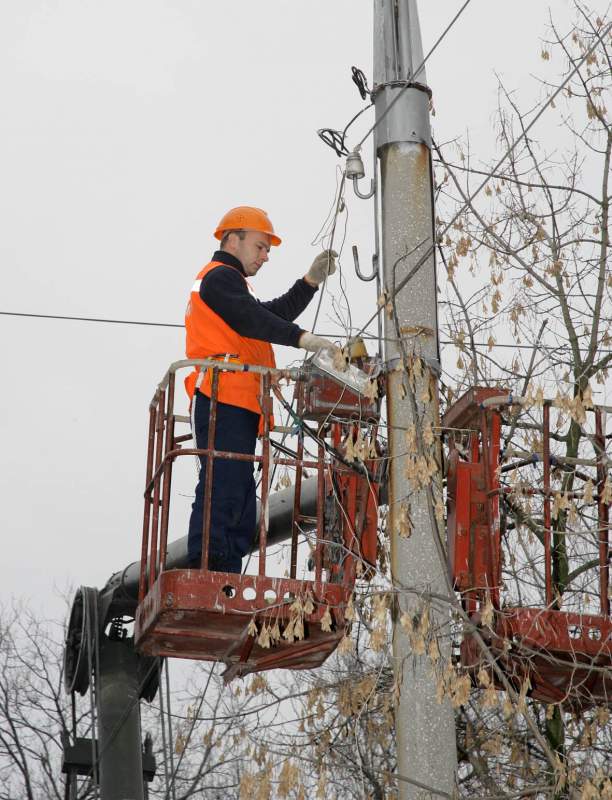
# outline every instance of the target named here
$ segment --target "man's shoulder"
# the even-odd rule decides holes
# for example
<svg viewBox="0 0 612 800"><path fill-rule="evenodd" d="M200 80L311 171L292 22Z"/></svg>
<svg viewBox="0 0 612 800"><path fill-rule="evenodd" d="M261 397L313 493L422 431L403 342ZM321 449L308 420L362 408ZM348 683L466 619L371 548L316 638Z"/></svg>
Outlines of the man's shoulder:
<svg viewBox="0 0 612 800"><path fill-rule="evenodd" d="M215 262L211 262L210 269L205 269L201 279L201 289L207 288L207 290L223 290L223 288L230 288L234 290L240 289L246 292L247 288L246 281L237 268L221 263Z"/></svg>
<svg viewBox="0 0 612 800"><path fill-rule="evenodd" d="M216 281L218 278L244 282L244 278L238 269L233 266L213 261L206 265L200 272L200 277L204 279L214 278Z"/></svg>

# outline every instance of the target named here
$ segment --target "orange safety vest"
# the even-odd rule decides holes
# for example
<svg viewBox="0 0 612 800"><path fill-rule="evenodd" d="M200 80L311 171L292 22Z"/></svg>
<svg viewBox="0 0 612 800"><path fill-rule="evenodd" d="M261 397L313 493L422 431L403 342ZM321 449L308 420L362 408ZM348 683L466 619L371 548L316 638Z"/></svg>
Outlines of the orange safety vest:
<svg viewBox="0 0 612 800"><path fill-rule="evenodd" d="M202 300L199 293L202 279L213 269L224 264L215 260L204 267L197 276L191 294L185 317L186 337L186 355L188 359L200 359L214 357L222 361L225 356L229 356L231 361L274 368L275 360L271 343L241 336L234 330ZM260 377L259 373L241 372L226 372L219 374L218 393L218 401L224 403L244 408L261 414L259 399L260 391ZM193 398L200 368L196 368L185 378L185 386L190 399ZM198 390L210 398L211 394L211 370L206 370ZM252 289L242 274L244 280L251 294Z"/></svg>

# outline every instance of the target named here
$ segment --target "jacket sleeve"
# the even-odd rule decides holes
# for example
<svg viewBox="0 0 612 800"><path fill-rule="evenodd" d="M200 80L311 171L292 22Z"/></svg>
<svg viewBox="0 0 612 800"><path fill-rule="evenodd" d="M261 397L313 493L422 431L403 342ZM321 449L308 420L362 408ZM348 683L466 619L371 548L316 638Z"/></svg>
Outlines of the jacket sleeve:
<svg viewBox="0 0 612 800"><path fill-rule="evenodd" d="M241 336L265 341L276 344L298 347L298 340L304 331L289 320L278 315L253 297L248 290L245 281L234 268L220 265L209 272L202 280L200 287L200 298L234 330ZM286 310L291 310L292 306L288 305ZM294 301L296 309L298 304Z"/></svg>
<svg viewBox="0 0 612 800"><path fill-rule="evenodd" d="M275 299L268 301L264 301L260 304L278 316L286 320L291 321L295 320L304 310L310 302L319 288L310 286L304 279L299 279L294 284L285 294Z"/></svg>

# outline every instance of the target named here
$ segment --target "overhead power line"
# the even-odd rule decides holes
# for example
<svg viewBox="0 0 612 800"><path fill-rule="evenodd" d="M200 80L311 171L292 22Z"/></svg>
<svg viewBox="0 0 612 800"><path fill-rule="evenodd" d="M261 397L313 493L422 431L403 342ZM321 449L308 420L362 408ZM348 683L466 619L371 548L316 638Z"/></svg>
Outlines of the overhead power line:
<svg viewBox="0 0 612 800"><path fill-rule="evenodd" d="M28 318L64 320L70 321L91 322L109 324L120 324L153 327L176 328L185 328L182 323L169 323L148 321L126 320L103 318L96 318L64 315L38 314L22 312L16 312L0 311L0 315ZM511 348L532 350L533 346L526 344L495 342L492 346L493 348ZM539 349L558 349L559 345L550 345L540 344ZM440 340L440 344L458 346L454 340ZM474 342L475 346L491 348L488 342ZM338 334L330 333L322 333L325 337L332 338ZM377 337L362 333L362 336L367 339L373 339ZM599 349L601 353L612 352L610 349Z"/></svg>
<svg viewBox="0 0 612 800"><path fill-rule="evenodd" d="M183 328L184 324L142 321L84 317L63 315L40 314L21 312L0 311L0 315L31 318L50 319L113 324L135 325L155 327Z"/></svg>

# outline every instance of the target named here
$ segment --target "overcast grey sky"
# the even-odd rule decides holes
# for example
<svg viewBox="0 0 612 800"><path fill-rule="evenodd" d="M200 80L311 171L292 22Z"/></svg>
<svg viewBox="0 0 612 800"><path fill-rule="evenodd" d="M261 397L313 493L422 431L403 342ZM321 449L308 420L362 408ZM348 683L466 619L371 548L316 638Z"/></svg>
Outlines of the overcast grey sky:
<svg viewBox="0 0 612 800"><path fill-rule="evenodd" d="M225 4L191 0L4 0L0 5L0 201L3 290L0 310L173 322L181 322L191 280L214 250L213 229L224 210L239 203L265 207L284 241L255 283L260 298L273 297L304 273L317 250L311 244L331 205L340 160L315 135L319 127L341 128L363 104L350 78L350 65L361 66L371 79L372 22L370 0L234 0ZM4 568L1 597L26 596L50 613L61 610L53 587L103 584L111 573L138 557L140 541L148 400L169 362L183 356L183 335L181 330L0 317L2 364L0 502ZM496 71L507 84L535 100L529 74L541 72L540 44L550 12L548 4L524 0L507 3L474 0L426 67L436 109L433 129L439 142L470 132L473 150L487 158L495 146L490 124L496 103ZM366 319L374 310L374 291L351 275L350 244L358 243L364 264L371 254L370 205L351 196L344 263L355 321ZM425 53L461 5L460 1L420 4ZM562 30L569 26L571 3L557 0L550 7ZM183 497L171 539L182 535L190 499ZM326 332L331 301L325 298L319 329ZM185 488L193 482L192 468L182 479ZM301 323L307 328L313 315L309 310ZM296 356L285 350L280 360ZM337 294L337 277L329 288Z"/></svg>

